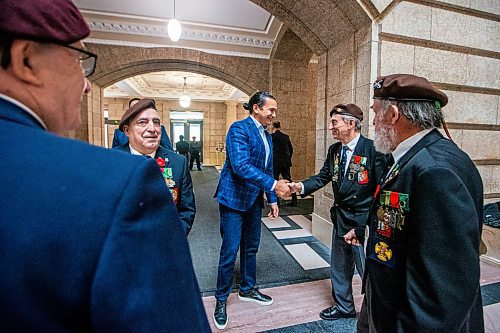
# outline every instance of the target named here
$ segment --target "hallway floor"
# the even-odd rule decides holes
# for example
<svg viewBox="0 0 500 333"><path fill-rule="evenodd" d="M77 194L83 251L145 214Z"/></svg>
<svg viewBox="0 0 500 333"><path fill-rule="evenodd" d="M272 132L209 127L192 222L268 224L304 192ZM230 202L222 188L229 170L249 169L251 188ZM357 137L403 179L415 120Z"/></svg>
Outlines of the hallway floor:
<svg viewBox="0 0 500 333"><path fill-rule="evenodd" d="M330 250L311 235L311 217L307 211L282 209L284 213L294 214L270 220L266 217L262 218L263 223L261 247L257 259L258 267L257 280L261 290L273 297L274 303L269 307L246 302L240 302L234 292L229 296L227 308L229 322L225 332L310 332L355 332L356 318L333 321L324 321L319 318L319 311L332 305L331 286L329 277ZM189 241L196 273L204 296L203 300L208 319L213 332L219 332L213 324L212 316L215 305L213 294L215 288L218 253L220 246L220 237L218 233L218 210L216 201L212 197L217 184L218 175L215 169L206 167L202 172L192 172L198 210L193 230L189 237ZM500 269L481 263L481 284L486 332L500 332ZM362 300L360 276L356 275L353 282L353 293L357 312L359 312ZM235 273L235 290L237 290L238 277Z"/></svg>

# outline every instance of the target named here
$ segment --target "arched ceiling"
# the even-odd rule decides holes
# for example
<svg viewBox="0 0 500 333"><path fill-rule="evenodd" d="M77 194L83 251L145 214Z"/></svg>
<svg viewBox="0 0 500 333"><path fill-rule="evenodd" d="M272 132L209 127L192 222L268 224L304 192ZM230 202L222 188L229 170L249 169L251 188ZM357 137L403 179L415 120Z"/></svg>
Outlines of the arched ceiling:
<svg viewBox="0 0 500 333"><path fill-rule="evenodd" d="M104 89L104 97L117 98L127 98L131 96L136 96L169 99L178 99L185 91L194 101L228 101L245 102L248 100L248 96L232 85L212 77L205 75L190 72L168 71L160 71L134 76L120 81ZM184 78L186 78L186 88L184 91Z"/></svg>

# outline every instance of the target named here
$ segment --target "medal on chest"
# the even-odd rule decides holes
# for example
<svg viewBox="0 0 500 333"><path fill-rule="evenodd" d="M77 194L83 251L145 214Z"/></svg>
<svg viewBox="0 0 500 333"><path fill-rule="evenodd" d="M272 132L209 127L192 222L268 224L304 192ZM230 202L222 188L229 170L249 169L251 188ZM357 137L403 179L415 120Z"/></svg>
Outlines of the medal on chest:
<svg viewBox="0 0 500 333"><path fill-rule="evenodd" d="M369 182L368 174L368 170L366 168L367 158L359 155L353 155L350 160L348 178L351 181L357 177L358 184L363 185Z"/></svg>
<svg viewBox="0 0 500 333"><path fill-rule="evenodd" d="M160 157L159 156L156 160L166 184L172 196L175 205L178 201L178 195L179 191L173 178L172 168L168 167L165 167L169 160L166 158L164 159Z"/></svg>
<svg viewBox="0 0 500 333"><path fill-rule="evenodd" d="M332 181L334 182L338 182L339 178L339 154L336 153L334 156L334 169L333 167L334 172L332 177Z"/></svg>
<svg viewBox="0 0 500 333"><path fill-rule="evenodd" d="M383 190L380 194L376 216L376 229L370 247L370 253L369 257L380 263L393 268L396 264L397 252L394 247L398 236L398 232L403 231L405 223L405 215L409 210L409 194Z"/></svg>

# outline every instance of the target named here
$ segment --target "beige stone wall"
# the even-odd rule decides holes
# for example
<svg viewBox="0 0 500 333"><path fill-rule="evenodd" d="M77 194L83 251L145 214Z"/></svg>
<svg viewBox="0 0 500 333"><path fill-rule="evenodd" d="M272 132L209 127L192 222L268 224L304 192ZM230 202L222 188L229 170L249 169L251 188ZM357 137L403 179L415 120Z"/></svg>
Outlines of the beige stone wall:
<svg viewBox="0 0 500 333"><path fill-rule="evenodd" d="M366 26L351 36L342 41L334 48L320 56L318 73L316 129L315 135L316 139L316 153L315 158L316 174L323 165L329 146L335 142L328 128L330 120L329 113L333 106L340 103L354 103L361 107L364 113L364 119L362 123L362 134L368 135L370 123L370 115L369 108L371 104L370 95L370 72L373 49L373 43L371 39L371 26ZM332 227L329 210L333 203L332 187L328 185L314 194L313 234L320 240L329 245L331 241L331 233Z"/></svg>
<svg viewBox="0 0 500 333"><path fill-rule="evenodd" d="M483 179L486 202L500 200L500 126L500 39L500 2L472 0L449 0L439 4L423 4L403 1L389 11L378 27L379 50L380 56L377 71L380 75L402 72L426 77L448 95L450 102L443 110L452 138L476 163ZM492 143L486 149L485 141Z"/></svg>

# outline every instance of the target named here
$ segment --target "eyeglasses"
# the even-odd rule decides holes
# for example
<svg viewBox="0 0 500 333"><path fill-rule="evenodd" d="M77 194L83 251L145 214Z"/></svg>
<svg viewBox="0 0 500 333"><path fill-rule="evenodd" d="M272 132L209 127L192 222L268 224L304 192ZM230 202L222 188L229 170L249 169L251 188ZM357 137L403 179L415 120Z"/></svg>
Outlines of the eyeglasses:
<svg viewBox="0 0 500 333"><path fill-rule="evenodd" d="M96 67L97 59L97 55L89 51L68 45L57 44L57 45L71 49L79 52L80 53L79 58L80 64L84 71L85 77L88 77L94 73Z"/></svg>

